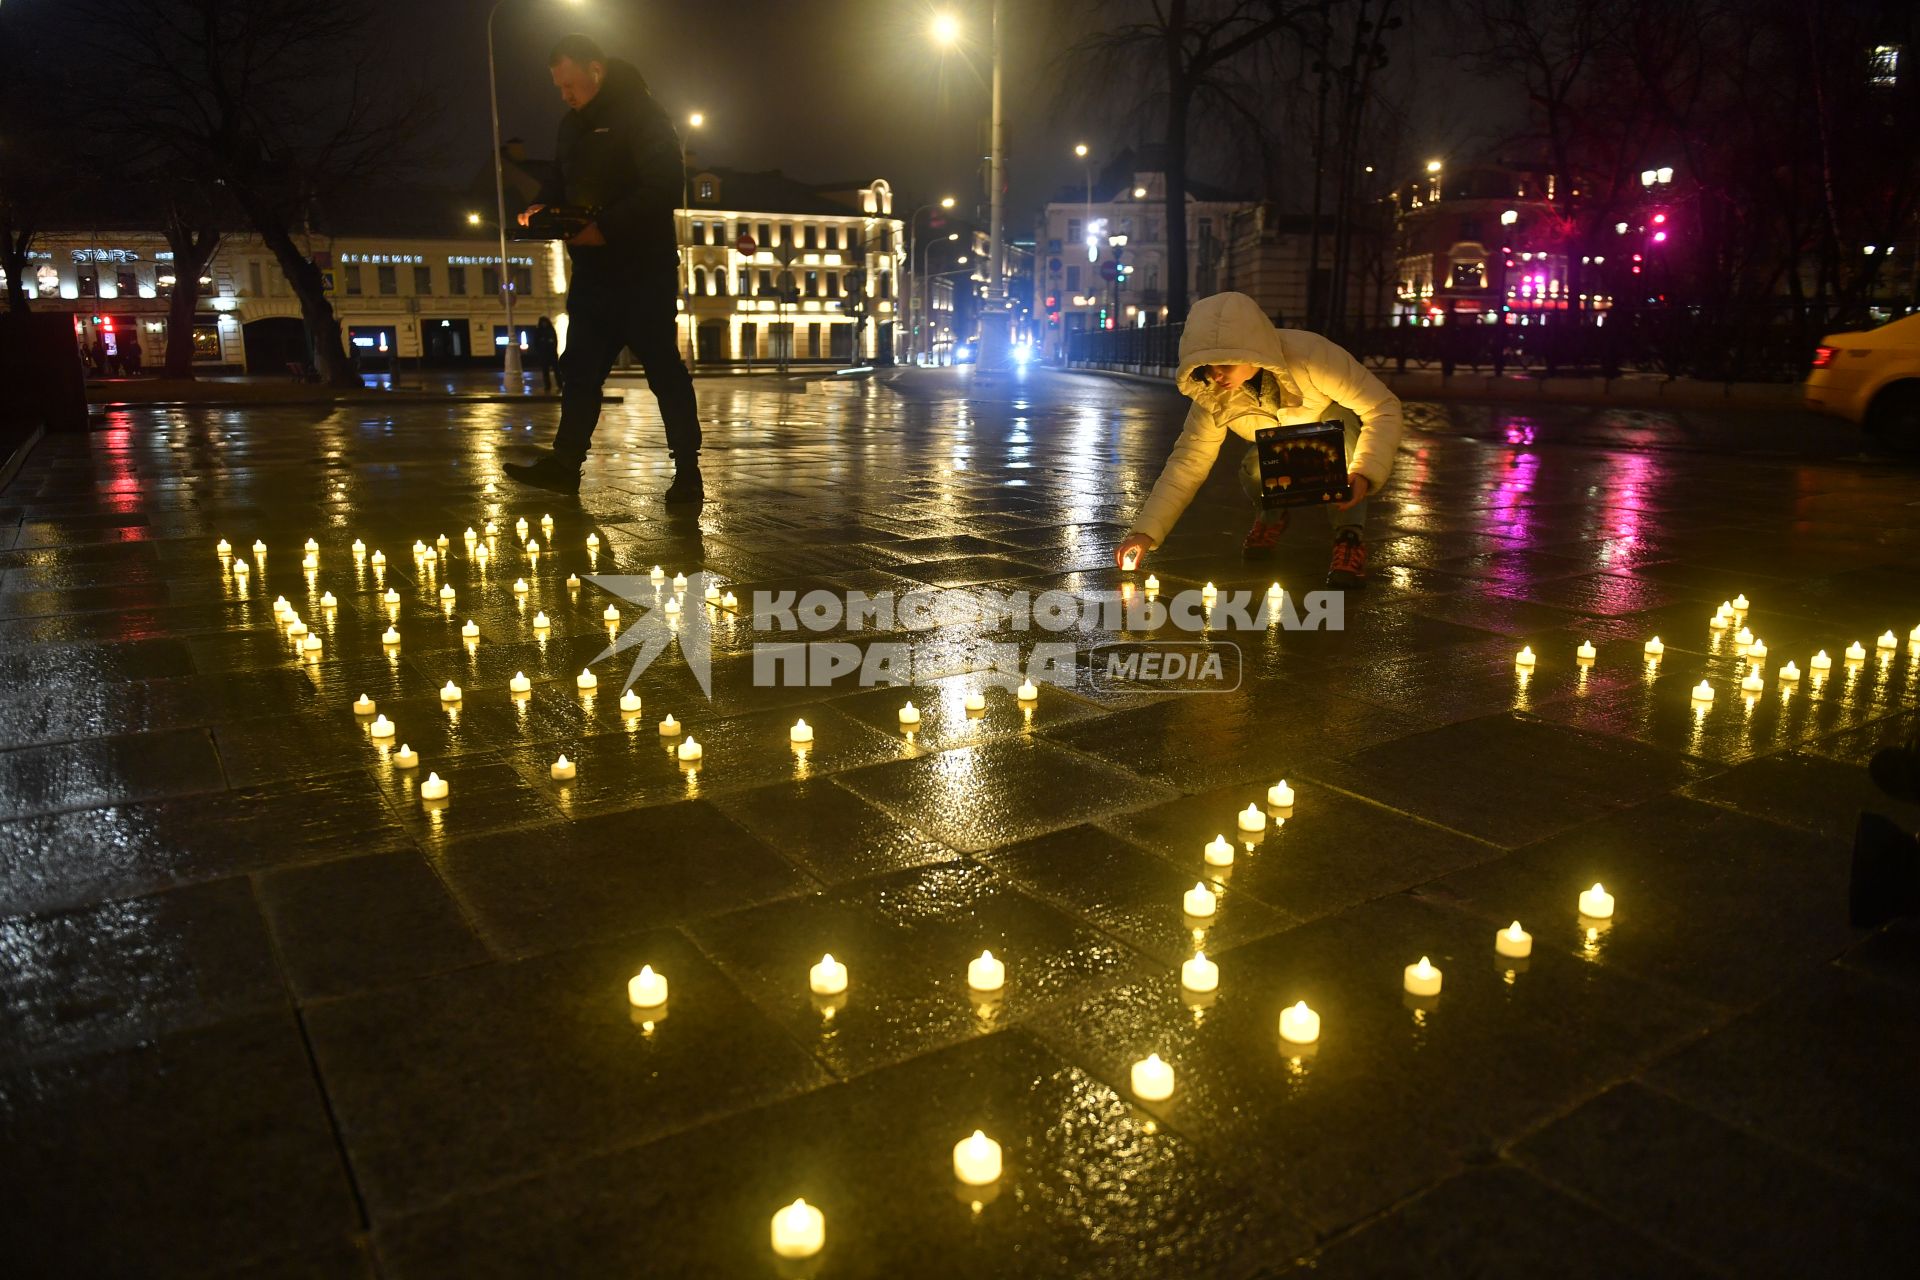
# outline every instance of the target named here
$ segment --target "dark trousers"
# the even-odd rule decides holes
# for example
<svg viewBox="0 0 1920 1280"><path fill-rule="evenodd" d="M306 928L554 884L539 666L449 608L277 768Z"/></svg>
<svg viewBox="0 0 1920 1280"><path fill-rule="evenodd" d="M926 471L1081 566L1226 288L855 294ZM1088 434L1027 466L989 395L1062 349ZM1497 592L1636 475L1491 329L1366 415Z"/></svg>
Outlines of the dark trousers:
<svg viewBox="0 0 1920 1280"><path fill-rule="evenodd" d="M553 451L561 461L576 465L584 461L600 414L603 385L623 347L630 349L642 366L664 422L668 448L678 462L694 465L702 442L692 378L678 352L676 294L672 276L661 279L594 280L578 278L569 296L566 350L561 354L562 411Z"/></svg>

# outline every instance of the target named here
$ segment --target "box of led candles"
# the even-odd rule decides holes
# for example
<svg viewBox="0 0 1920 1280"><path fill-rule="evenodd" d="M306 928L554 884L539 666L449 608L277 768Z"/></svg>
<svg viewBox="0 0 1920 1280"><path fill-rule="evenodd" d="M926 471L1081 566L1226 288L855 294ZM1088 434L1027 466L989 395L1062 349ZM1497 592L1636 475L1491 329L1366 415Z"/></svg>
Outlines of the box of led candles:
<svg viewBox="0 0 1920 1280"><path fill-rule="evenodd" d="M1338 420L1313 424L1265 428L1255 432L1263 506L1269 508L1307 506L1343 501L1351 497L1345 448L1345 428Z"/></svg>

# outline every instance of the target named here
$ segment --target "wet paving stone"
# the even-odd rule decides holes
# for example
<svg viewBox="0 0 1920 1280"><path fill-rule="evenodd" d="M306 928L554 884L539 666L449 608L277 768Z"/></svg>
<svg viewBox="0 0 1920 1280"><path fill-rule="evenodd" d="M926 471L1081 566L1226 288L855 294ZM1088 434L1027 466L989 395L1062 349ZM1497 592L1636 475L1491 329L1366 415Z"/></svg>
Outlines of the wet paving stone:
<svg viewBox="0 0 1920 1280"><path fill-rule="evenodd" d="M679 935L664 931L531 959L459 971L310 1008L306 1014L314 1055L326 1080L340 1136L370 1211L379 1219L653 1138L815 1086L825 1074ZM627 998L627 982L645 963L669 978L666 1010L639 1017Z"/></svg>
<svg viewBox="0 0 1920 1280"><path fill-rule="evenodd" d="M11 1156L0 1190L34 1222L32 1274L425 1275L911 1275L1650 1274L1882 1271L1916 1195L1902 1062L1920 965L1913 929L1845 927L1848 840L1862 808L1916 821L1864 777L1874 750L1920 733L1920 533L1910 468L1840 457L1796 416L1409 404L1410 441L1370 517L1370 589L1339 598L1341 626L1204 632L1242 657L1232 690L1193 694L1106 669L1103 646L1196 634L1086 613L1043 635L989 618L911 617L774 632L751 613L755 592L919 593L977 606L997 593L1186 591L1319 591L1330 526L1304 512L1266 564L1240 559L1248 512L1223 465L1140 573L1108 561L1179 430L1186 402L1163 387L1043 370L1004 383L964 370L881 375L856 387L702 378L711 502L694 512L659 507L669 471L645 391L610 407L579 499L519 491L498 469L546 437L550 404L104 410L91 434L43 440L0 504L0 1137ZM858 663L906 645L911 665L891 682L789 678L761 645L844 642ZM674 595L644 578L655 564L738 592L731 611L690 594L658 662L612 646ZM798 1194L827 1209L829 1246L817 1268L776 1266L766 1224ZM986 1194L957 1193L950 1151L976 1125L1004 1143L1008 1173ZM982 672L1045 639L1073 653L1030 704ZM1740 593L1770 651L1753 701L1736 691L1751 658L1707 616ZM1169 1103L1137 1102L1128 1069L1146 1051L1167 1054L1180 1079ZM1278 1009L1306 997L1326 1019L1317 1052L1282 1051ZM1298 795L1259 838L1240 838L1235 815L1284 776ZM668 1008L635 1016L625 982L644 963L669 976ZM814 998L806 971L827 950L851 967L845 1001ZM1427 953L1447 974L1438 1002L1404 997L1402 967ZM997 1000L966 988L966 963L988 947L1008 965ZM1182 993L1178 967L1201 947L1221 966L1211 999ZM1491 933L1518 915L1535 939L1527 962L1495 961ZM1598 879L1618 896L1608 928L1581 924L1575 895ZM1777 669L1822 647L1836 667L1788 690ZM705 751L684 763L656 726L670 711ZM282 594L321 644L302 650L271 607ZM1187 919L1181 896L1201 882L1218 892L1215 916ZM377 741L351 705L364 692L397 727ZM1214 834L1236 843L1230 867L1203 861ZM1695 452L1720 437L1707 488Z"/></svg>

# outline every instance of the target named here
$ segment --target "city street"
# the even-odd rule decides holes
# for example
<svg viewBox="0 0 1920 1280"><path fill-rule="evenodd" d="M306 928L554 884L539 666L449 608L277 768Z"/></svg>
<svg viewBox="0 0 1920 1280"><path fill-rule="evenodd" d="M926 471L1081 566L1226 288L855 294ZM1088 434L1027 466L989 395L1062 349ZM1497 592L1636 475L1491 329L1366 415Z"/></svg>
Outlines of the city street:
<svg viewBox="0 0 1920 1280"><path fill-rule="evenodd" d="M48 435L0 495L0 1176L20 1275L1081 1277L1877 1275L1919 1249L1920 926L1848 927L1849 847L1862 808L1920 826L1920 809L1882 798L1863 767L1877 747L1920 735L1920 465L1866 453L1856 428L1806 414L1413 403L1391 487L1371 502L1369 587L1345 597L1343 630L1210 630L1189 640L1236 654L1233 687L1193 690L1101 678L1093 647L1148 638L1088 613L1056 631L947 620L776 633L752 617L754 593L1114 591L1318 592L1330 541L1320 512L1298 511L1272 563L1244 565L1236 441L1164 546L1133 574L1110 559L1176 436L1186 402L1162 384L1039 369L990 377L965 367L816 382L700 379L707 506L670 516L658 500L671 474L653 398L636 380L615 386L577 500L517 488L500 470L552 437L551 402L109 409L86 435ZM809 639L910 651L909 687L772 685L755 646ZM1028 699L973 670L990 645L1072 644L1078 665ZM824 1213L825 1247L808 1261L776 1258L768 1224L799 1197ZM672 642L626 691L633 651L603 656L611 637L672 602ZM954 1147L978 1129L1000 1145L998 1178L961 1182ZM1280 1016L1302 1001L1320 1016L1317 1041L1283 1039ZM987 948L1006 965L1001 991L970 989L969 964ZM1172 1095L1144 1101L1139 1059L1172 1066ZM1219 967L1215 992L1182 985L1196 948ZM846 965L844 993L809 986L824 953ZM668 981L664 1003L629 998L643 965ZM1445 976L1437 996L1405 989L1423 956ZM667 583L595 584L661 566ZM1495 950L1518 920L1532 954Z"/></svg>

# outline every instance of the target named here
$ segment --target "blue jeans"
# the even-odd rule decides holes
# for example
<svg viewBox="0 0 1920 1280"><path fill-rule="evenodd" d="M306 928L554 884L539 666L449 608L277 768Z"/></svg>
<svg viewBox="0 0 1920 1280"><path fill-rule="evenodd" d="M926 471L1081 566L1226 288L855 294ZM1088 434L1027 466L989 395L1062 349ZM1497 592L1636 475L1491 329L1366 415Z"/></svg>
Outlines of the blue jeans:
<svg viewBox="0 0 1920 1280"><path fill-rule="evenodd" d="M1256 518L1263 522L1284 516L1284 509L1267 510L1261 506L1262 487L1260 481L1257 446L1250 446L1238 470L1238 479L1241 487L1256 507ZM1364 499L1343 511L1330 503L1323 506L1334 534L1350 527L1363 534L1369 503L1369 499ZM1350 459L1354 454L1360 432L1359 422L1352 414L1343 411L1335 414L1344 421L1346 453Z"/></svg>

